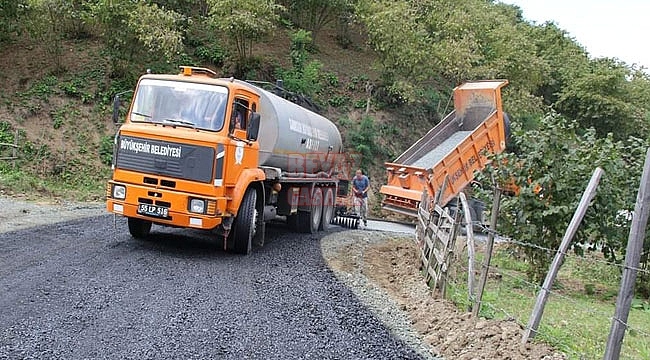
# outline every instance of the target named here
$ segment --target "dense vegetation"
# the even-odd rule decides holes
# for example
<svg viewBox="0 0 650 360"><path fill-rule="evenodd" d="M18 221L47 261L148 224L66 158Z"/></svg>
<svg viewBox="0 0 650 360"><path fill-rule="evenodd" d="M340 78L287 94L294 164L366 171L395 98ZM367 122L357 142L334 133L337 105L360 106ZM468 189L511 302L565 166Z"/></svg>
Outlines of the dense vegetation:
<svg viewBox="0 0 650 360"><path fill-rule="evenodd" d="M82 189L101 197L101 182L106 178L112 152L111 140L115 130L107 120L113 94L130 89L146 67L158 72L174 72L179 64L210 66L226 76L273 81L281 76L289 89L312 97L343 130L347 148L362 154L362 165L370 169L378 186L381 182L381 164L401 152L444 114L452 87L469 79L507 78L511 82L504 96L515 129L512 150L494 171L505 178L515 178L522 188L521 196L504 200L503 230L522 240L552 248L557 246L594 167L600 166L607 172L577 241L588 245L577 249L602 249L610 259L619 260L625 248L629 222L616 216L623 210L632 210L650 130L650 80L645 69L610 58L591 59L585 49L554 23L532 24L524 20L519 8L487 0L0 0L0 54L12 68L4 68L1 80L12 86L1 94L0 143L19 143L21 157L14 162L0 162L1 187L15 191L47 191L59 195L72 189L76 197ZM43 55L48 66L33 72L19 60L9 63L17 49L29 48L22 56ZM549 259L547 255L530 251L531 278L538 281ZM650 242L646 242L643 260L647 267ZM325 61L327 53L336 52L336 60ZM0 157L8 156L10 149L4 146ZM539 185L544 192L533 191Z"/></svg>

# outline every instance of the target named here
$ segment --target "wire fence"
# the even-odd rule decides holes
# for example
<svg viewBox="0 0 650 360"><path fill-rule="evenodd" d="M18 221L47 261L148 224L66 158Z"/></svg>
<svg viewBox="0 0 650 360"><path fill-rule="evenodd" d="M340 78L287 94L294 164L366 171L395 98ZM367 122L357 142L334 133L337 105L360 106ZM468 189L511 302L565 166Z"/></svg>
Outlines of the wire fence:
<svg viewBox="0 0 650 360"><path fill-rule="evenodd" d="M467 243L459 249L456 245L454 262L449 265L457 271L449 271L442 274L443 282L446 287L447 296L458 302L471 305L475 300L476 291L468 292L467 279L473 271L475 276L483 270L492 275L485 286L487 294L480 301L480 315L486 315L515 321L521 328L527 328L531 314L536 293L547 291L550 297L547 312L549 316L541 320L541 325L532 333L566 354L569 358L582 359L601 358L605 348L606 337L611 324L616 321L623 326L627 335L624 339L621 358L632 359L650 359L650 324L650 309L631 312L628 321L616 318L611 298L616 296L610 288L610 297L600 301L593 290L589 292L586 286L581 289L566 289L561 286L562 281L570 282L574 280L586 283L584 279L572 279L568 270L562 273L558 287L553 286L546 289L541 285L531 281L523 269L529 265L512 257L518 248L544 252L549 258L558 253L564 255L564 262L579 266L580 270L588 274L587 268L593 268L592 272L601 273L610 272L619 278L622 271L626 269L635 271L639 274L649 274L650 270L639 267L632 267L596 256L594 254L582 255L569 251L562 251L519 240L509 237L476 223L469 223L465 226L478 225L485 234L495 237L495 251L500 256L499 260L518 264L512 268L487 263L485 254L479 252L471 264L468 255ZM512 296L521 293L523 301L512 301L512 306L504 305L504 301L496 301L495 296Z"/></svg>
<svg viewBox="0 0 650 360"><path fill-rule="evenodd" d="M510 244L533 249L544 251L550 254L560 253L566 256L574 256L579 257L581 256L568 252L562 252L557 249L551 249L535 244L518 241L512 238L503 235L489 228L483 224L478 222L472 222L472 224L480 228L482 233L491 234L502 244ZM639 273L646 274L650 274L650 270L642 268L626 266L625 264L609 261L597 258L590 258L590 261L619 268L621 270L628 269L637 271Z"/></svg>

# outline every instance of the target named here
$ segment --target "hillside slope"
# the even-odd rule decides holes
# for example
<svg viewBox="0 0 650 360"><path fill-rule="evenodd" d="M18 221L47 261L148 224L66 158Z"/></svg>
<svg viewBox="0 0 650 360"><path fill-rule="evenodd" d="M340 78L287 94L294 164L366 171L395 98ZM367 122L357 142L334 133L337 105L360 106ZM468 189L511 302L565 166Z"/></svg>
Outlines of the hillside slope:
<svg viewBox="0 0 650 360"><path fill-rule="evenodd" d="M111 99L116 92L131 89L136 83L111 79L107 59L103 56L100 43L93 39L63 42L62 71L56 72L52 61L42 45L26 37L0 48L0 61L7 66L0 76L5 91L1 94L0 113L0 138L12 143L16 135L21 149L18 173L5 171L0 187L9 193L38 193L45 196L99 199L103 196L103 181L108 178L112 138L117 128L111 121ZM368 90L378 86L377 73L373 67L376 55L366 45L366 40L361 32L354 33L352 45L345 49L338 45L332 32L322 31L316 41L316 51L309 54L309 61L316 60L322 63L322 73L326 81L316 101L321 104L323 114L337 124L342 133L347 151L362 152L363 160L354 166L365 168L371 176L373 187L376 191L384 180L382 164L401 152L428 130L437 119L437 115L420 113L410 108L389 108L376 103L375 93L371 93L369 106ZM290 44L288 30L279 30L268 41L256 45L254 53L268 68L279 65L285 68L290 66L289 50ZM224 76L232 76L227 65L215 70ZM274 70L270 69L262 76L271 77ZM209 64L198 65L215 68Z"/></svg>

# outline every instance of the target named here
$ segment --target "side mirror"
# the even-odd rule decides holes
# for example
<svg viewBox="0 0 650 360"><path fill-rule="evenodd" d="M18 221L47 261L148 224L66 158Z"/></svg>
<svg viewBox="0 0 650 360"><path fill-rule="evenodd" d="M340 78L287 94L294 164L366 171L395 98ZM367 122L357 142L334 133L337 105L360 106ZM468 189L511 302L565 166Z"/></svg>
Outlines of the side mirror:
<svg viewBox="0 0 650 360"><path fill-rule="evenodd" d="M247 140L251 141L255 141L258 139L260 123L260 114L256 112L252 112L249 118L247 130Z"/></svg>
<svg viewBox="0 0 650 360"><path fill-rule="evenodd" d="M121 104L121 100L119 94L114 96L113 109L112 119L114 124L118 124L119 120L119 111Z"/></svg>

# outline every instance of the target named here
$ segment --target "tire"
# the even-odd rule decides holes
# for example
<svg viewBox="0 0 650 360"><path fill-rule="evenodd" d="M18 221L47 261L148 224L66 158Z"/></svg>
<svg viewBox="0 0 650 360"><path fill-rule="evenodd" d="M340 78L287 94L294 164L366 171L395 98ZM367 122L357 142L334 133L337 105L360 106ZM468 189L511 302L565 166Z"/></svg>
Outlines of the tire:
<svg viewBox="0 0 650 360"><path fill-rule="evenodd" d="M325 188L325 192L323 204L322 214L320 226L319 230L328 230L334 217L335 211L334 203L335 201L334 196L334 192L333 188Z"/></svg>
<svg viewBox="0 0 650 360"><path fill-rule="evenodd" d="M129 217L127 220L128 224L129 232L133 238L139 239L143 239L147 237L150 233L151 228L153 223L150 221L137 218L133 218Z"/></svg>
<svg viewBox="0 0 650 360"><path fill-rule="evenodd" d="M311 229L311 233L317 232L321 227L321 222L323 214L323 190L319 187L315 187L311 197L310 225Z"/></svg>
<svg viewBox="0 0 650 360"><path fill-rule="evenodd" d="M246 255L250 254L252 250L252 242L255 232L255 227L257 219L257 213L255 207L257 196L255 189L249 188L245 194L239 209L238 214L234 222L230 240L233 242L233 249L235 253Z"/></svg>
<svg viewBox="0 0 650 360"><path fill-rule="evenodd" d="M309 211L298 211L297 218L299 232L312 234L318 231L320 226L323 209L322 205L323 203L323 195L321 187L315 187L309 199L310 207Z"/></svg>

